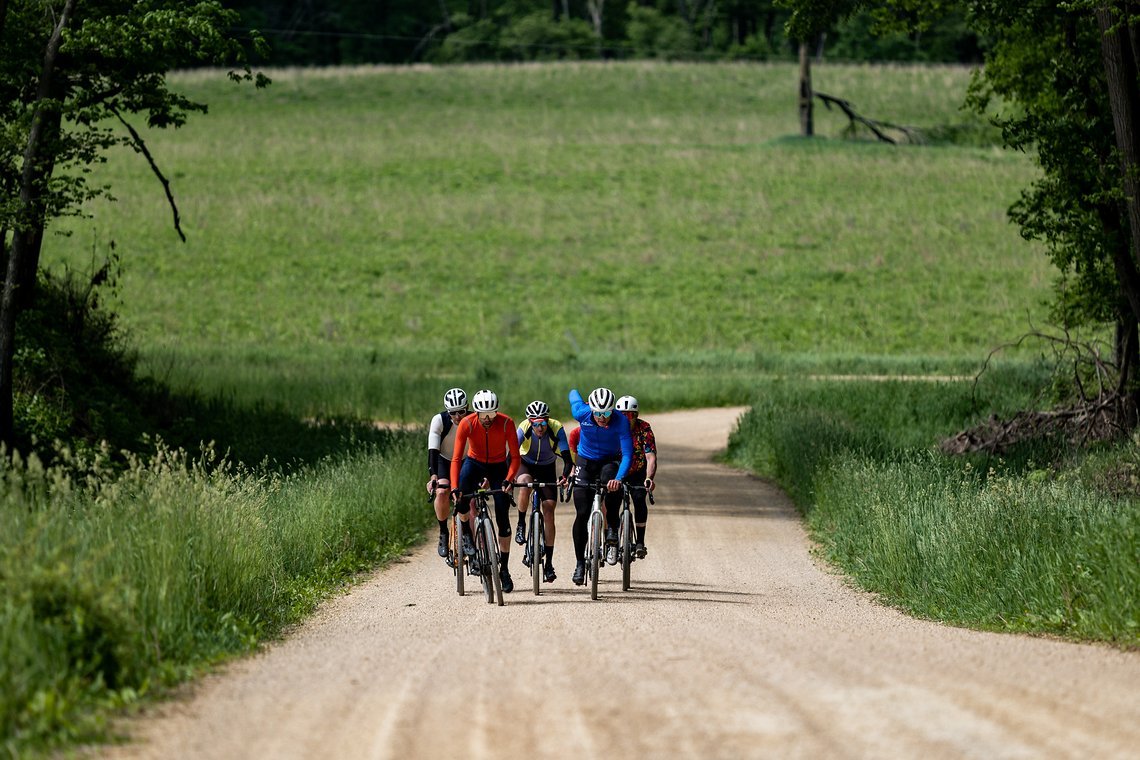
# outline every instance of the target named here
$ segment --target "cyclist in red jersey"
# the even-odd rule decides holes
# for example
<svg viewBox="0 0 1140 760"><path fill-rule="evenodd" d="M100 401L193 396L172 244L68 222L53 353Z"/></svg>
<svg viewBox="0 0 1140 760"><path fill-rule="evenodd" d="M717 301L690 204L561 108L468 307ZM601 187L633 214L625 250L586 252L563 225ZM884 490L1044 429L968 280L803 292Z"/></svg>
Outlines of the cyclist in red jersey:
<svg viewBox="0 0 1140 760"><path fill-rule="evenodd" d="M643 484L650 493L654 490L657 465L657 456L655 438L650 424L639 417L639 404L635 397L627 395L619 398L615 406L616 410L624 414L630 422L634 445L633 463L626 479L631 484ZM631 495L638 538L634 551L638 558L645 558L647 551L645 545L645 528L647 517L646 491L632 490Z"/></svg>
<svg viewBox="0 0 1140 760"><path fill-rule="evenodd" d="M581 426L575 426L568 435L568 443L573 461L577 462L577 453L581 432Z"/></svg>
<svg viewBox="0 0 1140 760"><path fill-rule="evenodd" d="M471 404L473 411L457 425L450 472L451 482L456 485L452 492L460 519L470 526L470 502L457 502L461 494L474 492L480 485L501 484L501 489L508 492L521 463L515 423L510 417L498 412L499 404L497 395L491 390L480 390L473 396ZM498 493L493 496L500 549L500 573L503 592L508 593L514 590L508 567L511 531L510 518L510 500L507 493ZM474 555L474 545L468 545L471 530L464 530L464 552Z"/></svg>

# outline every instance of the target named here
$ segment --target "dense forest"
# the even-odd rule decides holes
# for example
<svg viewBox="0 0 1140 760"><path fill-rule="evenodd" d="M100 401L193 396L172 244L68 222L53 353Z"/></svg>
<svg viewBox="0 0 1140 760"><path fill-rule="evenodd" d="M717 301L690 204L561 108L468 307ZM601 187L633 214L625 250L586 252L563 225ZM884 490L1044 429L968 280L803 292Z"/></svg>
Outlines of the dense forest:
<svg viewBox="0 0 1140 760"><path fill-rule="evenodd" d="M653 58L671 60L766 60L795 58L799 46L788 39L784 29L790 13L778 0L449 0L224 0L224 5L239 12L245 27L262 31L270 46L267 65L324 65L390 63ZM951 2L941 14L904 33L872 34L873 20L870 12L858 12L835 24L812 43L817 58L852 61L980 62L986 44L967 28L965 9Z"/></svg>

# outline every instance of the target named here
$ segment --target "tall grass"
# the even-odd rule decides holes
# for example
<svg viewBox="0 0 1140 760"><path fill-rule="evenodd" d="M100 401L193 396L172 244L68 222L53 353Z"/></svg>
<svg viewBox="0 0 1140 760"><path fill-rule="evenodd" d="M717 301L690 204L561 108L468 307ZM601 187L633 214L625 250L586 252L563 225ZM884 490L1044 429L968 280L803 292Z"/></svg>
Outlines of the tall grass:
<svg viewBox="0 0 1140 760"><path fill-rule="evenodd" d="M865 587L916 614L948 622L994 629L1055 633L1134 646L1140 645L1140 505L1101 494L1079 482L1063 479L1047 482L998 470L984 475L930 452L913 452L894 462L871 461L849 450L828 463L819 480L809 522L832 558Z"/></svg>
<svg viewBox="0 0 1140 760"><path fill-rule="evenodd" d="M1079 468L1051 468L1062 448L1038 445L1025 448L1006 460L977 457L953 459L934 452L933 443L994 411L1032 404L1028 391L1043 381L1027 376L1002 378L976 396L970 384L858 383L785 384L771 389L741 421L730 441L729 459L781 482L806 515L808 526L828 557L864 587L912 613L937 620L990 629L1053 633L1129 646L1140 646L1140 500L1109 495Z"/></svg>
<svg viewBox="0 0 1140 760"><path fill-rule="evenodd" d="M107 707L128 702L214 659L247 649L311 609L329 587L420 540L430 517L412 473L421 467L419 447L404 439L384 451L363 449L339 460L330 459L292 475L253 472L212 461L208 453L192 462L183 453L160 450L149 461L135 460L123 474L111 475L100 462L86 463L82 478L40 467L35 461L9 466L0 485L0 600L0 732L7 755L19 756L28 749L98 736Z"/></svg>

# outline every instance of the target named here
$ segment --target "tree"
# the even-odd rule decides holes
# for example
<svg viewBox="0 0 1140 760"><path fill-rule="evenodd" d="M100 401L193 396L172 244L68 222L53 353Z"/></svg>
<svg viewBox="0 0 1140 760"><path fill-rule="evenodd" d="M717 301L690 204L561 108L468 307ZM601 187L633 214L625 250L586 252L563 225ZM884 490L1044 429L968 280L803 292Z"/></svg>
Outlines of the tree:
<svg viewBox="0 0 1140 760"><path fill-rule="evenodd" d="M0 113L3 117L0 145L0 256L4 286L0 295L0 442L13 443L13 361L17 343L16 318L34 299L44 233L53 218L82 214L83 203L109 190L88 183L89 171L113 145L129 145L147 159L163 184L174 211L174 227L182 234L169 186L128 117L143 114L149 127L179 127L195 111L205 113L206 107L168 89L166 75L172 69L206 65L242 65L245 59L244 47L228 32L238 17L214 1L169 0L0 0ZM254 80L260 86L269 81L246 68L228 73L233 80ZM256 48L263 44L255 33L247 40Z"/></svg>
<svg viewBox="0 0 1140 760"><path fill-rule="evenodd" d="M930 22L956 8L964 8L971 28L988 41L984 68L976 74L966 103L982 114L998 101L1005 106L994 119L1001 128L1006 147L1034 153L1043 175L1024 190L1009 212L1024 237L1043 241L1060 273L1054 315L1066 329L1091 324L1115 324L1115 364L1120 373L1115 393L1127 396L1121 423L1134 426L1135 393L1140 315L1140 155L1135 139L1140 102L1140 76L1137 14L1140 4L1132 0L966 0L957 4L940 0L859 0L849 3L820 0L786 0L792 14L788 27L798 30L825 27L860 7L873 13L879 28L896 30Z"/></svg>
<svg viewBox="0 0 1140 760"><path fill-rule="evenodd" d="M1025 190L1010 212L1025 237L1043 241L1061 274L1054 313L1065 327L1107 323L1116 325L1114 353L1119 375L1118 391L1136 399L1131 388L1137 367L1137 324L1140 319L1140 253L1134 143L1137 71L1131 38L1136 27L1118 23L1128 18L1127 2L1061 2L1057 0L1041 0L1024 6L1011 2L971 5L974 24L993 41L985 71L972 88L970 104L982 111L996 95L1019 108L998 120L1008 146L1034 152L1044 175Z"/></svg>

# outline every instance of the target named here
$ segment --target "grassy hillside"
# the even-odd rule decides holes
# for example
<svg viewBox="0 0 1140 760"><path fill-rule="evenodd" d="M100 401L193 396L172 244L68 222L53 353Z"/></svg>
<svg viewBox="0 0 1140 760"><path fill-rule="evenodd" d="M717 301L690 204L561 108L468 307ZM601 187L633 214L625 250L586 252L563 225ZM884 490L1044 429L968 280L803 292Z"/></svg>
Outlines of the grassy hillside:
<svg viewBox="0 0 1140 760"><path fill-rule="evenodd" d="M276 71L272 87L259 93L198 72L176 78L188 94L210 104L210 113L176 132L147 134L150 148L171 178L190 242L177 241L160 187L141 158L126 151L95 171L120 200L92 205L93 218L72 223L73 236L52 238L44 260L84 268L113 241L122 255L121 311L153 374L237 397L279 397L301 412L413 418L434 406L447 384L499 384L526 396L546 390L552 366L561 371L548 393L572 383L610 382L646 396L651 407L747 399L749 374L798 363L817 369L863 362L972 370L991 349L1040 322L1052 272L1040 252L1020 238L1003 213L1035 173L1028 157L977 147L900 147L835 140L847 119L819 107L816 141L796 138L796 71L789 65L625 64ZM962 68L818 66L814 78L819 90L851 99L862 113L888 121L929 127L963 122L958 107L970 74ZM643 369L648 359L682 373L661 379L661 369Z"/></svg>

